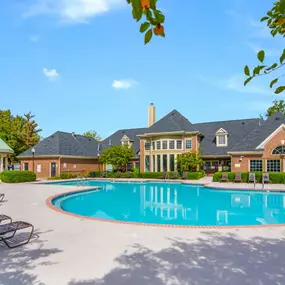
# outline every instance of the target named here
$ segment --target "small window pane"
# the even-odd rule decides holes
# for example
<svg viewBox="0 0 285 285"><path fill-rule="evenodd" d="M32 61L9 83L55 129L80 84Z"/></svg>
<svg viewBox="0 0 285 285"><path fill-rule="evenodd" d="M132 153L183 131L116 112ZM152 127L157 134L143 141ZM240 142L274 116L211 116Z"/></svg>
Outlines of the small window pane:
<svg viewBox="0 0 285 285"><path fill-rule="evenodd" d="M150 150L150 142L145 142L145 150Z"/></svg>
<svg viewBox="0 0 285 285"><path fill-rule="evenodd" d="M263 165L262 160L250 160L250 171L262 172L263 170Z"/></svg>
<svg viewBox="0 0 285 285"><path fill-rule="evenodd" d="M267 160L267 172L280 172L281 170L281 165L280 160Z"/></svg>
<svg viewBox="0 0 285 285"><path fill-rule="evenodd" d="M163 149L167 149L167 142L169 141L164 140L163 142L162 140L162 145Z"/></svg>
<svg viewBox="0 0 285 285"><path fill-rule="evenodd" d="M177 140L176 143L176 148L178 149L182 149L182 140Z"/></svg>
<svg viewBox="0 0 285 285"><path fill-rule="evenodd" d="M186 140L186 149L192 149L192 140Z"/></svg>
<svg viewBox="0 0 285 285"><path fill-rule="evenodd" d="M219 145L225 145L226 143L226 138L223 134L223 136L218 136L218 139Z"/></svg>
<svg viewBox="0 0 285 285"><path fill-rule="evenodd" d="M152 149L155 150L155 142L152 142Z"/></svg>
<svg viewBox="0 0 285 285"><path fill-rule="evenodd" d="M176 141L172 140L170 141L169 142L169 149L174 149L175 147L175 142Z"/></svg>
<svg viewBox="0 0 285 285"><path fill-rule="evenodd" d="M160 150L161 148L161 141L157 141L156 144L157 150Z"/></svg>
<svg viewBox="0 0 285 285"><path fill-rule="evenodd" d="M281 145L283 146L279 146L273 150L272 154L285 154L285 146Z"/></svg>
<svg viewBox="0 0 285 285"><path fill-rule="evenodd" d="M123 145L127 146L129 143L128 141L123 141L122 144Z"/></svg>

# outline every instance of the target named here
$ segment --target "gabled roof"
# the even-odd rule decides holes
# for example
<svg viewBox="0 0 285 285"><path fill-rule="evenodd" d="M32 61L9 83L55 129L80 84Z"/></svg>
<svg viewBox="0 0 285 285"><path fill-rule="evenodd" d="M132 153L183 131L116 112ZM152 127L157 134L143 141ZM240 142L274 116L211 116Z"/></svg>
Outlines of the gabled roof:
<svg viewBox="0 0 285 285"><path fill-rule="evenodd" d="M0 152L5 153L13 153L13 151L0 137Z"/></svg>
<svg viewBox="0 0 285 285"><path fill-rule="evenodd" d="M232 152L253 151L262 151L262 149L257 149L258 146L269 136L278 128L283 124L285 123L285 117L283 114L275 112L277 113L274 114L266 120L262 122L262 123L246 136L231 149Z"/></svg>
<svg viewBox="0 0 285 285"><path fill-rule="evenodd" d="M61 132L59 131L44 139L34 146L35 150L35 156L76 156L97 157L99 150L98 141L93 138L72 133ZM32 148L19 155L19 157L32 156Z"/></svg>
<svg viewBox="0 0 285 285"><path fill-rule="evenodd" d="M257 127L258 127L261 119L255 118L251 119L235 120L212 122L194 124L195 128L199 130L199 131L205 136L201 138L200 147L200 152L204 155L228 155L228 151L229 151L240 141ZM217 147L216 142L216 132L221 129L227 130L228 136L228 146L222 147Z"/></svg>
<svg viewBox="0 0 285 285"><path fill-rule="evenodd" d="M150 128L147 129L147 133L158 133L179 132L199 132L190 121L189 121L180 113L175 109L169 113L150 127Z"/></svg>
<svg viewBox="0 0 285 285"><path fill-rule="evenodd" d="M133 148L135 153L137 154L139 152L140 148L140 139L136 136L142 133L144 133L149 129L147 128L137 128L135 129L125 129L119 130L110 136L105 139L101 144L101 150L102 150L109 147L112 145L121 145L122 142L121 141L124 136L127 136L133 144L132 145Z"/></svg>

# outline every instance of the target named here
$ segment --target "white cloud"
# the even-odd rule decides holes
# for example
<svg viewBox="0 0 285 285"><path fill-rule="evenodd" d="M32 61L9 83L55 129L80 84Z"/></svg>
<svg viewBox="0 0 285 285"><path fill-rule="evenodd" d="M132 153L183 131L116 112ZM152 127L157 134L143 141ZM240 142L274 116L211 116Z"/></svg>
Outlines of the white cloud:
<svg viewBox="0 0 285 285"><path fill-rule="evenodd" d="M137 84L139 83L132 79L123 79L121 80L114 80L112 84L112 87L116 89L128 89L132 87Z"/></svg>
<svg viewBox="0 0 285 285"><path fill-rule="evenodd" d="M87 23L89 19L99 14L104 13L117 6L123 3L125 4L125 0L32 0L32 4L28 6L23 15L24 18L31 17L46 14L53 15L57 16L60 20L64 22L81 23Z"/></svg>
<svg viewBox="0 0 285 285"><path fill-rule="evenodd" d="M55 80L59 78L59 74L56 69L51 69L43 68L43 72L46 77L51 80Z"/></svg>
<svg viewBox="0 0 285 285"><path fill-rule="evenodd" d="M30 41L37 43L39 40L39 36L35 35L30 35L29 38Z"/></svg>
<svg viewBox="0 0 285 285"><path fill-rule="evenodd" d="M241 74L237 74L230 77L224 79L218 78L212 78L200 77L200 81L201 80L206 83L210 84L220 89L230 90L235 92L244 93L266 94L267 95L271 94L272 95L273 93L269 88L255 82L251 82L246 86L244 86L245 76Z"/></svg>
<svg viewBox="0 0 285 285"><path fill-rule="evenodd" d="M276 48L265 48L250 42L246 44L251 48L253 52L257 54L261 49L265 50L266 56L271 56L269 57L274 56L272 57L276 56L280 56L281 54L281 50L280 50Z"/></svg>

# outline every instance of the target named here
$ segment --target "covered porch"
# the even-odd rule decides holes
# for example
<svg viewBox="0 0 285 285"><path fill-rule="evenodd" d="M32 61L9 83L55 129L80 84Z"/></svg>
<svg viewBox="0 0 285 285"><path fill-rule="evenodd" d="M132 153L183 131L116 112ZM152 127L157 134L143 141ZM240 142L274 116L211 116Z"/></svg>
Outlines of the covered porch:
<svg viewBox="0 0 285 285"><path fill-rule="evenodd" d="M0 140L0 173L6 170L8 170L8 159L13 152L13 151L1 138Z"/></svg>
<svg viewBox="0 0 285 285"><path fill-rule="evenodd" d="M217 157L211 156L203 156L202 158L204 162L204 164L203 168L207 175L212 175L216 172L221 171L231 171L231 157L229 156L215 156Z"/></svg>

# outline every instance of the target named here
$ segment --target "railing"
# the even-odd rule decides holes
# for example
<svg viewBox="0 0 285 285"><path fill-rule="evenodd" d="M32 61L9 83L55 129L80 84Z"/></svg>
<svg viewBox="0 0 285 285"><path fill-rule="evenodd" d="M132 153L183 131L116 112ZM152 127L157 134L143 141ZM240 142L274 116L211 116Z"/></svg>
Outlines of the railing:
<svg viewBox="0 0 285 285"><path fill-rule="evenodd" d="M86 177L81 177L83 176L79 175L77 177L77 183L76 183L78 188L79 187L82 186L80 187L87 186L88 182L87 184L87 180Z"/></svg>

